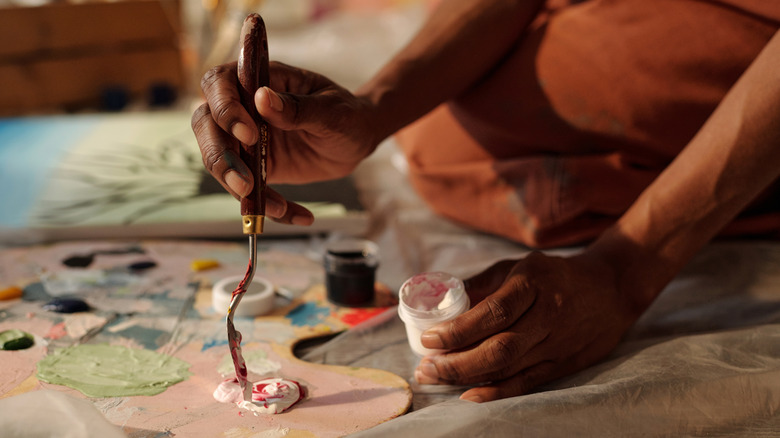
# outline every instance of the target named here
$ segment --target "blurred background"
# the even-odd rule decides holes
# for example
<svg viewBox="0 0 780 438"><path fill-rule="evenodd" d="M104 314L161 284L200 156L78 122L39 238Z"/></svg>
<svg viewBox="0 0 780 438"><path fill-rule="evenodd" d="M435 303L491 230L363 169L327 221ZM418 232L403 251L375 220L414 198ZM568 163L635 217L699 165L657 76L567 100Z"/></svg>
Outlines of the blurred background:
<svg viewBox="0 0 780 438"><path fill-rule="evenodd" d="M240 27L246 14L259 11L267 25L271 59L314 70L327 76L350 89L357 87L411 37L434 1L424 0L0 0L0 117L102 111L140 111L164 108L185 109L200 97L199 79L210 67L237 59Z"/></svg>

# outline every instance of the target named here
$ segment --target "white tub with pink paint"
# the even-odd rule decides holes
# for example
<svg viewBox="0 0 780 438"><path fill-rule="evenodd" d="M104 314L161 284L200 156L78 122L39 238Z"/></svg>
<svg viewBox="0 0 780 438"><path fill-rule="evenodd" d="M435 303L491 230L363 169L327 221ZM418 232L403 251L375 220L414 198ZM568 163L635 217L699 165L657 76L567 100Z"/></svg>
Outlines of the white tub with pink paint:
<svg viewBox="0 0 780 438"><path fill-rule="evenodd" d="M421 336L423 332L437 324L451 320L469 309L470 304L463 282L459 279L447 273L441 272L428 272L413 276L402 285L399 291L399 301L398 312L401 319L405 324L409 345L416 354L423 356L442 352L444 350L429 349L424 347L421 342Z"/></svg>

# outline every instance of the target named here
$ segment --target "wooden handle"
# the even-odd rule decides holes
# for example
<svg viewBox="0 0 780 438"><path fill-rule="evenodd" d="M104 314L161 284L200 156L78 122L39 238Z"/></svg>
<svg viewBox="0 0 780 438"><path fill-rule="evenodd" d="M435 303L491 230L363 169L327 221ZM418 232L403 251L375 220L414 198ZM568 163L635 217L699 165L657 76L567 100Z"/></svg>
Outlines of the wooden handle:
<svg viewBox="0 0 780 438"><path fill-rule="evenodd" d="M260 15L254 13L247 16L243 24L240 41L241 46L238 61L238 70L239 92L242 105L252 117L259 133L257 143L250 145L241 144L240 157L252 170L254 178L254 186L252 192L246 197L241 199L241 213L244 218L245 225L244 234L257 234L262 232L262 223L259 230L255 227L251 226L247 229L247 216L265 216L265 192L267 173L267 163L270 141L270 133L267 125L257 111L254 102L254 94L260 87L269 85L269 65L268 48L265 24Z"/></svg>

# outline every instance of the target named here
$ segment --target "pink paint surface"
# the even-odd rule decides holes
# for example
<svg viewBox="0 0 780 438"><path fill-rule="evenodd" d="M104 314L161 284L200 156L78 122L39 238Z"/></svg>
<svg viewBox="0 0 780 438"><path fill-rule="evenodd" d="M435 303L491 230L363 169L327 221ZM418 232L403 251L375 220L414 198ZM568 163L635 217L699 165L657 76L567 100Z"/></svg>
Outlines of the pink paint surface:
<svg viewBox="0 0 780 438"><path fill-rule="evenodd" d="M243 351L260 349L281 366L278 376L297 381L306 389L306 397L291 409L281 414L256 416L236 408L234 404L216 402L212 394L223 378L216 370L225 353L224 348L204 348L205 333L224 332L224 316L215 313L207 296L210 290L204 286L194 303L202 319L188 319L181 337L164 351L191 364L192 377L155 396L96 399L92 401L108 420L120 426L131 436L147 436L149 431L179 436L249 436L272 430L306 431L321 437L344 436L382 423L405 412L411 400L408 384L401 378L382 371L334 367L307 363L295 359L289 351L294 339L345 328L345 323L332 316L320 327L292 327L277 315L264 322L255 320L254 331L245 333ZM151 293L168 290L173 294L188 294L186 284L193 280L189 265L193 258L215 258L225 262L223 266L196 276L213 280L237 274L229 267L246 258L246 245L206 242L143 242L149 258L159 262L158 267L145 273ZM42 388L64 392L79 398L85 398L78 391L65 387L37 382L34 378L37 362L46 355L45 346L38 340L55 333L54 322L35 314L39 309L39 303L20 302L13 305L19 319L0 322L0 329L17 328L36 335L36 345L26 350L0 352L0 397ZM60 261L67 256L118 246L114 243L75 242L0 251L0 279L17 282L32 282L42 271L49 272L64 269ZM309 288L321 282L321 266L303 256L282 251L273 250L258 254L258 264L263 268L263 276L274 276L274 283L284 286L294 285ZM126 263L122 256L97 258L91 268L105 269ZM286 324L287 331L274 329L272 334L282 338L270 340L267 327ZM306 299L324 301L324 287L316 287L316 297ZM132 344L130 338L118 338L110 342L117 345ZM266 377L248 371L247 380L256 381ZM139 291L130 290L125 297L130 300L138 296Z"/></svg>
<svg viewBox="0 0 780 438"><path fill-rule="evenodd" d="M406 290L402 292L402 300L409 306L415 309L422 310L429 310L436 309L439 304L445 297L448 291L458 287L458 279L453 279L445 281L441 281L435 273L422 273L411 278L405 283Z"/></svg>
<svg viewBox="0 0 780 438"><path fill-rule="evenodd" d="M278 415L256 415L238 408L232 403L215 402L213 391L223 380L214 368L223 353L215 348L202 351L200 345L193 343L184 347L175 356L190 363L190 371L195 374L188 380L171 387L163 393L153 397L136 397L126 398L120 409L134 414L123 421L126 426L149 430L169 430L179 436L221 436L228 430L251 430L257 432L279 428L312 432L316 436L325 438L342 436L379 424L403 413L408 405L410 398L409 388L398 386L404 383L402 379L392 380L387 376L383 382L369 378L373 371L361 376L359 371L306 363L286 355L281 355L269 344L249 343L243 347L247 350L261 349L267 352L268 359L281 363L281 376L299 382L306 390L306 397L292 408ZM249 381L261 380L265 376L257 376L249 372Z"/></svg>
<svg viewBox="0 0 780 438"><path fill-rule="evenodd" d="M21 350L9 351L0 350L0 362L2 366L0 370L0 397L15 389L27 379L34 375L36 371L36 363L46 355L46 346L42 340L52 328L52 322L44 319L33 316L32 318L16 321L6 321L0 322L0 331L12 329L19 329L35 336L35 344L30 348Z"/></svg>

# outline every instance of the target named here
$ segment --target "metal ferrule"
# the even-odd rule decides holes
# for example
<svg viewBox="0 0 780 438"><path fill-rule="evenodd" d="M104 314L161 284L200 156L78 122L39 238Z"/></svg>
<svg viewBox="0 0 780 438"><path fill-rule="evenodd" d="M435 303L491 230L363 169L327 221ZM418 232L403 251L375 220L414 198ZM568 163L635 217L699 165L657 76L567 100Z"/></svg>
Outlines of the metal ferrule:
<svg viewBox="0 0 780 438"><path fill-rule="evenodd" d="M243 234L263 234L264 215L242 215Z"/></svg>

